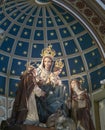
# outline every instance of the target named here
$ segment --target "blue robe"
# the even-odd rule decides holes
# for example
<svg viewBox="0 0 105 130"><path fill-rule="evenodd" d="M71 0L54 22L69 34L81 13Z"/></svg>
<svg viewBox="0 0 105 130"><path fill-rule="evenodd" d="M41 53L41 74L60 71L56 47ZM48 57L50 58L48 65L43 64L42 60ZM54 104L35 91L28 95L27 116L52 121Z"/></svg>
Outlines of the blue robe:
<svg viewBox="0 0 105 130"><path fill-rule="evenodd" d="M45 97L36 97L37 106L39 118L40 122L41 122L45 123L50 115L55 114L53 113L57 112L57 110L62 110L62 112L65 108L65 104L64 100L65 102L64 98L65 100L64 86L57 86L53 87L53 85L47 84L49 85L44 85L40 87L42 90L46 92L46 93Z"/></svg>

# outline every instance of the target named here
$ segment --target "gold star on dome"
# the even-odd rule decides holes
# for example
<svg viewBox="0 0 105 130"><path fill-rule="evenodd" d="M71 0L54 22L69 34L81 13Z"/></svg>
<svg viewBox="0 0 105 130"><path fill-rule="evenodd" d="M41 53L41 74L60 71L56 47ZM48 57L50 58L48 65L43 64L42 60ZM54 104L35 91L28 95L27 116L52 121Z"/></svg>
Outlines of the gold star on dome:
<svg viewBox="0 0 105 130"><path fill-rule="evenodd" d="M17 64L20 65L21 65L21 62L19 60Z"/></svg>
<svg viewBox="0 0 105 130"><path fill-rule="evenodd" d="M15 70L12 70L12 74L15 74Z"/></svg>
<svg viewBox="0 0 105 130"><path fill-rule="evenodd" d="M13 95L13 91L12 92L11 90L10 95Z"/></svg>
<svg viewBox="0 0 105 130"><path fill-rule="evenodd" d="M92 67L92 63L89 63L89 67Z"/></svg>
<svg viewBox="0 0 105 130"><path fill-rule="evenodd" d="M27 53L27 51L23 51L23 54L26 55Z"/></svg>
<svg viewBox="0 0 105 130"><path fill-rule="evenodd" d="M3 90L4 89L0 88L0 92L3 92Z"/></svg>
<svg viewBox="0 0 105 130"><path fill-rule="evenodd" d="M18 87L19 86L17 82L15 85L15 87Z"/></svg>
<svg viewBox="0 0 105 130"><path fill-rule="evenodd" d="M5 27L7 24L7 22L5 22L4 25Z"/></svg>
<svg viewBox="0 0 105 130"><path fill-rule="evenodd" d="M28 35L28 32L26 31L23 33L26 35Z"/></svg>
<svg viewBox="0 0 105 130"><path fill-rule="evenodd" d="M69 16L64 17L67 19L69 19Z"/></svg>
<svg viewBox="0 0 105 130"><path fill-rule="evenodd" d="M65 30L63 30L63 33L66 34L68 32Z"/></svg>
<svg viewBox="0 0 105 130"><path fill-rule="evenodd" d="M76 26L73 26L74 31L76 28Z"/></svg>
<svg viewBox="0 0 105 130"><path fill-rule="evenodd" d="M30 22L32 22L32 19L27 20Z"/></svg>
<svg viewBox="0 0 105 130"><path fill-rule="evenodd" d="M0 59L3 60L4 60L4 59L3 55Z"/></svg>
<svg viewBox="0 0 105 130"><path fill-rule="evenodd" d="M95 54L96 53L92 52L92 56L95 56Z"/></svg>
<svg viewBox="0 0 105 130"><path fill-rule="evenodd" d="M57 21L60 22L62 21L58 18Z"/></svg>
<svg viewBox="0 0 105 130"><path fill-rule="evenodd" d="M62 71L62 75L65 75L65 73L66 72Z"/></svg>
<svg viewBox="0 0 105 130"><path fill-rule="evenodd" d="M32 47L37 48L37 45L35 44L32 45L34 46Z"/></svg>
<svg viewBox="0 0 105 130"><path fill-rule="evenodd" d="M61 52L58 52L58 55L61 56Z"/></svg>
<svg viewBox="0 0 105 130"><path fill-rule="evenodd" d="M16 31L16 28L13 28L13 31Z"/></svg>
<svg viewBox="0 0 105 130"><path fill-rule="evenodd" d="M41 36L41 34L39 33L37 33L37 36Z"/></svg>
<svg viewBox="0 0 105 130"><path fill-rule="evenodd" d="M64 45L67 46L68 44L68 42L65 42Z"/></svg>
<svg viewBox="0 0 105 130"><path fill-rule="evenodd" d="M50 24L53 22L50 20L47 22Z"/></svg>
<svg viewBox="0 0 105 130"><path fill-rule="evenodd" d="M75 73L76 73L76 70L74 68L72 72Z"/></svg>
<svg viewBox="0 0 105 130"><path fill-rule="evenodd" d="M8 41L8 37L7 38L6 36L5 41Z"/></svg>
<svg viewBox="0 0 105 130"><path fill-rule="evenodd" d="M2 71L5 71L7 69L4 67L3 66Z"/></svg>
<svg viewBox="0 0 105 130"><path fill-rule="evenodd" d="M81 41L84 39L80 38L78 39Z"/></svg>
<svg viewBox="0 0 105 130"><path fill-rule="evenodd" d="M84 71L84 67L81 67L81 71Z"/></svg>
<svg viewBox="0 0 105 130"><path fill-rule="evenodd" d="M78 60L76 59L75 58L74 63L78 63Z"/></svg>
<svg viewBox="0 0 105 130"><path fill-rule="evenodd" d="M99 70L97 74L100 75L101 75L101 72Z"/></svg>
<svg viewBox="0 0 105 130"><path fill-rule="evenodd" d="M3 66L2 71L5 71L7 69L4 67Z"/></svg>
<svg viewBox="0 0 105 130"><path fill-rule="evenodd" d="M23 46L22 45L21 41L20 43L18 43L19 46Z"/></svg>
<svg viewBox="0 0 105 130"><path fill-rule="evenodd" d="M37 22L40 24L43 22L40 20Z"/></svg>
<svg viewBox="0 0 105 130"><path fill-rule="evenodd" d="M10 48L7 48L7 51L10 51Z"/></svg>
<svg viewBox="0 0 105 130"><path fill-rule="evenodd" d="M21 19L24 19L26 17L22 16Z"/></svg>
<svg viewBox="0 0 105 130"><path fill-rule="evenodd" d="M76 47L75 52L78 52L78 49Z"/></svg>
<svg viewBox="0 0 105 130"><path fill-rule="evenodd" d="M14 13L13 16L16 16L16 13Z"/></svg>
<svg viewBox="0 0 105 130"><path fill-rule="evenodd" d="M52 36L55 34L53 32L49 34Z"/></svg>

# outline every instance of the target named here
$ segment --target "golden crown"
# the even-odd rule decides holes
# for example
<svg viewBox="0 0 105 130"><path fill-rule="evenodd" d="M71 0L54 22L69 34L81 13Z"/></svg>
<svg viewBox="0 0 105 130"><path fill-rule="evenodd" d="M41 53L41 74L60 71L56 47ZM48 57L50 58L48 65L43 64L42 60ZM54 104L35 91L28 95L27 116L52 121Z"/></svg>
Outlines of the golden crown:
<svg viewBox="0 0 105 130"><path fill-rule="evenodd" d="M43 57L49 56L49 57L53 58L56 54L55 50L51 48L53 47L52 46L48 46L48 47L42 50L41 55Z"/></svg>
<svg viewBox="0 0 105 130"><path fill-rule="evenodd" d="M55 67L60 68L62 69L64 66L64 62L63 64L62 59L58 59L57 61L56 59L55 66Z"/></svg>

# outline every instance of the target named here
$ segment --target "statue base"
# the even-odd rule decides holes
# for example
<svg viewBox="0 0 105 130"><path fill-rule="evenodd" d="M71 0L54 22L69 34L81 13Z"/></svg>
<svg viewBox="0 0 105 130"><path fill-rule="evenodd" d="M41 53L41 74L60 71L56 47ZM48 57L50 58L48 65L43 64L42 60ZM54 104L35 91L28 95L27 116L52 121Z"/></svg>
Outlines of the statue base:
<svg viewBox="0 0 105 130"><path fill-rule="evenodd" d="M7 126L3 129L6 130L55 130L55 128L51 127L52 128L47 128L41 127L30 125L15 125L13 126Z"/></svg>

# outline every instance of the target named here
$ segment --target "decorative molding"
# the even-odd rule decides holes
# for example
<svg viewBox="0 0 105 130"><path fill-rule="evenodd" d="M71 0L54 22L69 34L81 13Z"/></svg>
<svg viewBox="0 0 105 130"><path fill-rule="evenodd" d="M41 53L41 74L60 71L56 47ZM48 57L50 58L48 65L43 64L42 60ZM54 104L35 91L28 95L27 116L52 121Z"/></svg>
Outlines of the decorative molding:
<svg viewBox="0 0 105 130"><path fill-rule="evenodd" d="M94 31L95 34L97 34L98 39L100 40L100 44L102 45L102 47L104 49L104 53L105 53L105 42L104 41L105 41L105 21L104 18L101 17L101 15L103 15L103 13L98 14L97 9L99 9L99 13L101 9L100 8L98 8L99 5L95 2L92 3L92 1L90 2L90 0L89 0L89 2L87 3L87 1L86 0L78 0L77 2L76 0L69 1L68 2L65 0L66 3L68 3L72 8L75 9L80 16L80 17L83 17L90 25L94 29L93 31ZM95 6L97 6L97 9L95 8ZM94 6L94 4L96 5ZM104 14L105 14L105 11ZM89 3L89 4L88 3ZM94 7L94 8L93 7Z"/></svg>

